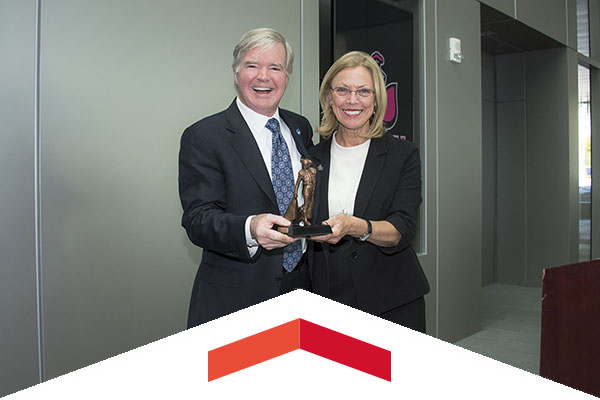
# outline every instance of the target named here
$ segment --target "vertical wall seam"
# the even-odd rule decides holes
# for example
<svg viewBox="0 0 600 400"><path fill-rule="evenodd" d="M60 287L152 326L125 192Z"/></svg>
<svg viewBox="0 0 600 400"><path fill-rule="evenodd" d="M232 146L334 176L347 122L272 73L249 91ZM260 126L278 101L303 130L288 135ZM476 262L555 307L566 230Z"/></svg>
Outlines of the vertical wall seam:
<svg viewBox="0 0 600 400"><path fill-rule="evenodd" d="M528 201L529 183L529 169L527 160L529 159L528 144L528 116L527 101L528 97L527 88L527 52L523 56L522 69L523 67L523 84L525 116L525 160L526 164L525 173L525 210L526 208L524 226L525 224L525 256L524 281L525 287L529 286L528 278L529 260L529 249L528 245L529 231L528 227L529 217L529 205Z"/></svg>
<svg viewBox="0 0 600 400"><path fill-rule="evenodd" d="M494 54L493 59L494 93L494 152L495 156L494 167L494 209L493 222L494 226L493 233L493 257L492 274L494 283L498 282L498 245L498 189L499 162L498 151L498 134L499 130L498 107L498 89L497 66L497 58Z"/></svg>
<svg viewBox="0 0 600 400"><path fill-rule="evenodd" d="M600 72L594 68L590 68L591 107L592 118L591 135L591 157L592 178L591 195L592 197L591 208L590 247L590 254L592 259L600 258L600 246L592 244L595 236L599 231L592 221L600 221L600 213L597 212L600 208L600 196L596 196L600 191L598 190L600 179L595 179L600 177L600 164L594 161L594 154L597 161L600 154L600 135L598 135L600 123L594 123L594 116L597 115L598 107L594 102L594 95L599 93L600 87L598 83L600 80ZM598 199L594 202L594 198Z"/></svg>
<svg viewBox="0 0 600 400"><path fill-rule="evenodd" d="M300 3L300 64L300 114L304 114L304 61L305 63L304 54L304 25L305 21L304 10L304 0L301 0Z"/></svg>
<svg viewBox="0 0 600 400"><path fill-rule="evenodd" d="M333 61L335 61L336 42L337 24L337 17L336 13L337 7L337 0L331 0L331 7L330 11L332 16L332 23L331 42L333 55L332 56Z"/></svg>
<svg viewBox="0 0 600 400"><path fill-rule="evenodd" d="M434 48L435 90L435 143L436 147L435 168L436 204L436 250L435 254L436 276L436 314L435 318L436 322L436 338L439 338L439 320L440 312L439 308L440 302L440 289L439 285L440 279L439 252L440 254L439 232L440 228L439 217L439 135L439 100L438 61L438 7L437 0L434 0Z"/></svg>
<svg viewBox="0 0 600 400"><path fill-rule="evenodd" d="M568 0L565 0L564 3L565 7L565 11L566 33L566 44L568 48L569 46L569 13ZM575 44L575 48L577 51L577 44ZM589 15L589 10L588 13Z"/></svg>
<svg viewBox="0 0 600 400"><path fill-rule="evenodd" d="M36 283L37 315L38 354L38 370L40 383L45 381L44 334L43 311L43 283L41 249L41 197L40 193L41 189L40 146L40 66L41 44L41 0L36 0L35 23L35 50L34 73L34 183L34 197L35 245Z"/></svg>
<svg viewBox="0 0 600 400"><path fill-rule="evenodd" d="M420 133L423 140L423 161L422 159L423 171L422 175L423 183L423 217L421 229L422 233L421 238L421 255L427 256L428 252L428 239L429 235L428 224L429 217L428 208L429 203L428 196L428 159L429 161L428 152L427 117L427 81L426 77L427 69L427 50L426 45L427 41L426 26L426 16L424 2L420 1L419 7L421 30L421 42L419 46L422 56L420 60L421 64L421 75L420 79L422 83L421 112L422 118L421 131Z"/></svg>

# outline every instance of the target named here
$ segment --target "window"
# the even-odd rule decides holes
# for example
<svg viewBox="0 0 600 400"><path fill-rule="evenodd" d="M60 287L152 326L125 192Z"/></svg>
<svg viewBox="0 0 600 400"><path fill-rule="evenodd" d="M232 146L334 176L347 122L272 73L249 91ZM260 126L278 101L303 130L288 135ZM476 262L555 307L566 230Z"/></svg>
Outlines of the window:
<svg viewBox="0 0 600 400"><path fill-rule="evenodd" d="M588 0L577 0L577 48L578 52L588 57L590 56L589 43L590 45L589 14L589 7Z"/></svg>
<svg viewBox="0 0 600 400"><path fill-rule="evenodd" d="M580 207L579 232L579 261L589 261L591 257L591 186L592 182L591 178L592 174L591 165L592 156L591 151L591 107L590 84L590 69L580 65L578 69L578 93L578 117L579 157L578 167L579 175L579 203Z"/></svg>

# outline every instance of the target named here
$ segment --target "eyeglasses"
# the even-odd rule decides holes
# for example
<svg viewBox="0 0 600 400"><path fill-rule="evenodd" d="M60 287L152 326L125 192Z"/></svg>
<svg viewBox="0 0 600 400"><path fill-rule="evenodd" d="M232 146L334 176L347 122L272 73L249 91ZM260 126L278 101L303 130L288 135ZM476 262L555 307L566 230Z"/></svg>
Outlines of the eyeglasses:
<svg viewBox="0 0 600 400"><path fill-rule="evenodd" d="M363 98L367 98L376 92L374 90L366 88L363 88L355 90L351 90L347 88L343 87L336 87L331 89L336 95L340 97L345 97L343 98L350 96L350 94L354 92L355 93L359 96Z"/></svg>

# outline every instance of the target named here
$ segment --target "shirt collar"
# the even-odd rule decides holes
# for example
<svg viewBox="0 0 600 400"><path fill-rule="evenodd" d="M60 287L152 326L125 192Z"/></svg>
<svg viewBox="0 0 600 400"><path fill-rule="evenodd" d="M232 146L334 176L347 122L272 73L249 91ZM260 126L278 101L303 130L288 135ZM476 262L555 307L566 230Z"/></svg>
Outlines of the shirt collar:
<svg viewBox="0 0 600 400"><path fill-rule="evenodd" d="M251 131L255 132L259 132L265 128L267 122L270 118L274 118L278 120L281 127L282 123L279 113L279 108L277 108L273 116L269 117L263 115L256 112L241 102L240 98L236 96L236 103L241 114L251 130Z"/></svg>

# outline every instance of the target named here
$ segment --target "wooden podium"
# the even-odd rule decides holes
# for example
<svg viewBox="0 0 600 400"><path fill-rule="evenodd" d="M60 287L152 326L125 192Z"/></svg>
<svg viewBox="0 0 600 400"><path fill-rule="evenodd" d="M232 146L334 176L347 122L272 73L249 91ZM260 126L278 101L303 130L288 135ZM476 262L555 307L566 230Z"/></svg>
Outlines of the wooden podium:
<svg viewBox="0 0 600 400"><path fill-rule="evenodd" d="M543 276L540 370L540 376L582 391L600 397L600 260L545 269Z"/></svg>

